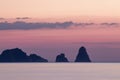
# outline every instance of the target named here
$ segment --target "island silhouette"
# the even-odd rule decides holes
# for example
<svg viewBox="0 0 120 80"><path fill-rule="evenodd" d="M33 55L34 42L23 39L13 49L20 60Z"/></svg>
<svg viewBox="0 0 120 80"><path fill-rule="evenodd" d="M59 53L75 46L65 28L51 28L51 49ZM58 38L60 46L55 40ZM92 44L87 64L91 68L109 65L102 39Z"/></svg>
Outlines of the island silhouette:
<svg viewBox="0 0 120 80"><path fill-rule="evenodd" d="M79 50L78 55L76 57L75 62L91 62L91 61L89 57L85 47L81 47Z"/></svg>
<svg viewBox="0 0 120 80"><path fill-rule="evenodd" d="M48 62L48 60L41 57L35 54L30 54L29 56L24 52L20 49L18 48L13 48L15 49L4 50L0 56L0 62Z"/></svg>
<svg viewBox="0 0 120 80"><path fill-rule="evenodd" d="M56 62L69 62L67 58L66 58L64 53L62 53L56 57Z"/></svg>
<svg viewBox="0 0 120 80"><path fill-rule="evenodd" d="M48 60L43 58L43 57L40 56L36 54L33 54L27 55L27 53L26 53L20 49L19 48L15 48L13 49L8 49L3 51L0 56L0 62L48 62ZM80 47L79 52L78 50L78 55L76 57L75 62L91 62L91 61L85 47ZM66 58L64 53L60 53L62 54L56 56L56 58L55 62L69 62L67 58Z"/></svg>

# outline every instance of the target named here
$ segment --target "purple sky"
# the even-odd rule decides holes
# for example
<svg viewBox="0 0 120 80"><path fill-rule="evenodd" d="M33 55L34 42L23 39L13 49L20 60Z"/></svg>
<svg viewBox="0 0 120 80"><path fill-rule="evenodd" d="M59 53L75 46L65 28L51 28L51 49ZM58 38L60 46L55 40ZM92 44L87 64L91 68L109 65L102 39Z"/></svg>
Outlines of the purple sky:
<svg viewBox="0 0 120 80"><path fill-rule="evenodd" d="M81 46L85 46L92 61L120 61L120 30L119 23L114 24L112 23L96 23L92 24L88 23L75 23L71 22L65 23L67 22L63 22L61 23L48 23L50 24L47 23L35 23L31 25L31 23L0 23L0 25L7 25L3 28L0 28L0 52L1 52L6 49L17 48L15 47L21 48L21 49L29 54L33 53L38 54L43 57L48 59L50 61L55 61L56 54L57 55L61 53L65 53L67 58L71 61L74 61L76 56L78 52L78 50ZM45 27L41 28L40 25L45 25ZM36 28L33 26L37 24ZM24 25L29 25L32 27L26 26ZM51 26L50 28L49 25Z"/></svg>

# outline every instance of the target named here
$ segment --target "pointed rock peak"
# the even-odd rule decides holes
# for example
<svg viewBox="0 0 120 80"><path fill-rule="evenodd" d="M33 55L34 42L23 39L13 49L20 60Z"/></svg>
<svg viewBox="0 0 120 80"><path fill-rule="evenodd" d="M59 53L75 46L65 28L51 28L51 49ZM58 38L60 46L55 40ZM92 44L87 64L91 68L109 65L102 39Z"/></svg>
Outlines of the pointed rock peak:
<svg viewBox="0 0 120 80"><path fill-rule="evenodd" d="M86 49L83 45L79 50L79 52L82 51L86 51Z"/></svg>
<svg viewBox="0 0 120 80"><path fill-rule="evenodd" d="M79 50L78 55L77 54L75 62L91 62L91 61L85 47L82 46Z"/></svg>
<svg viewBox="0 0 120 80"><path fill-rule="evenodd" d="M64 53L62 53L56 57L56 62L69 62L67 58L66 58Z"/></svg>

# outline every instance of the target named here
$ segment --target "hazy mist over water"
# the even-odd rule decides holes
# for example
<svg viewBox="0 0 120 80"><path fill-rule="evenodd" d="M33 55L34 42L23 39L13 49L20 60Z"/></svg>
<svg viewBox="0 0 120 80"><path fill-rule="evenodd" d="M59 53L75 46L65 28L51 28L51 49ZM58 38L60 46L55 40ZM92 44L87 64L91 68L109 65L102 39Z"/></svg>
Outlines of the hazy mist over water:
<svg viewBox="0 0 120 80"><path fill-rule="evenodd" d="M120 78L119 73L120 75L120 64L118 63L1 63L0 66L0 79L3 80L119 80Z"/></svg>

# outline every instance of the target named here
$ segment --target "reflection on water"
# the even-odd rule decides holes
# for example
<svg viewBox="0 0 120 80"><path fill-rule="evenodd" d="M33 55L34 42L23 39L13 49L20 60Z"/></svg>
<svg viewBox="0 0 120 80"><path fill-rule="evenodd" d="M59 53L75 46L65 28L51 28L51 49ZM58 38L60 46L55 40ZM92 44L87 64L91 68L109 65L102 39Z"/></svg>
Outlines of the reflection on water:
<svg viewBox="0 0 120 80"><path fill-rule="evenodd" d="M118 63L1 63L0 66L0 79L3 80L119 80L120 78L120 64Z"/></svg>

